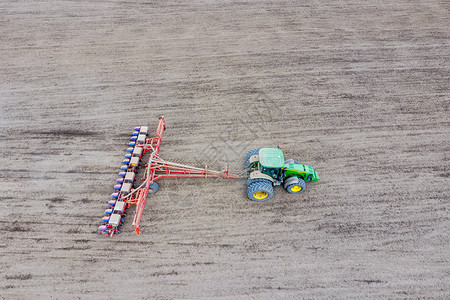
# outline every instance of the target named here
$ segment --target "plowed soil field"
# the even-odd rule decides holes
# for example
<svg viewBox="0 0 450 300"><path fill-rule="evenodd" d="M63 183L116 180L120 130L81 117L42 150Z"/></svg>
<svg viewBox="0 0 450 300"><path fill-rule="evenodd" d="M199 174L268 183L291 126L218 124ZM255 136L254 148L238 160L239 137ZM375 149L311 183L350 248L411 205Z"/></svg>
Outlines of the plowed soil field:
<svg viewBox="0 0 450 300"><path fill-rule="evenodd" d="M450 32L449 3L445 1L99 1L56 1L6 0L0 2L0 204L0 299L178 299L381 298L450 298L449 211L450 185L449 41ZM252 148L282 146L285 156L314 167L320 175L319 183L308 183L306 191L299 195L287 194L280 186L271 200L260 204L247 199L245 179L161 179L159 192L148 197L142 220L140 237L133 232L131 208L119 235L109 238L96 233L114 185L132 130L136 125L148 125L152 134L162 114L168 122L159 154L167 160L220 170L228 163L232 173L243 173L245 153Z"/></svg>

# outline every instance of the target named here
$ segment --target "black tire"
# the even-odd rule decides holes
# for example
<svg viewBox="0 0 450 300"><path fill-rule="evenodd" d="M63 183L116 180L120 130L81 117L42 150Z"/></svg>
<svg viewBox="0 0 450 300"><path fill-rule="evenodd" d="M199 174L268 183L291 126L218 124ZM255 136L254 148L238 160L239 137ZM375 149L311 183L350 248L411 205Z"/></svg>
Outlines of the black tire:
<svg viewBox="0 0 450 300"><path fill-rule="evenodd" d="M285 159L285 164L302 164L296 160L292 159L287 159L286 161Z"/></svg>
<svg viewBox="0 0 450 300"><path fill-rule="evenodd" d="M268 179L259 178L253 179L248 178L247 181L247 186L249 186L254 183L257 182L264 181Z"/></svg>
<svg viewBox="0 0 450 300"><path fill-rule="evenodd" d="M159 185L155 182L154 182L150 184L149 187L149 193L151 194L155 194L157 193L159 189Z"/></svg>
<svg viewBox="0 0 450 300"><path fill-rule="evenodd" d="M249 163L249 158L254 155L259 153L260 148L256 148L254 149L253 149L249 151L248 152L246 156L246 165L248 169L251 165L250 161Z"/></svg>
<svg viewBox="0 0 450 300"><path fill-rule="evenodd" d="M300 178L298 178L298 181L290 184L285 187L285 188L288 193L297 194L302 193L306 188L306 184L304 180Z"/></svg>
<svg viewBox="0 0 450 300"><path fill-rule="evenodd" d="M254 201L261 202L269 200L273 195L273 186L271 181L263 179L260 180L255 182L253 182L249 185L248 186L248 198Z"/></svg>

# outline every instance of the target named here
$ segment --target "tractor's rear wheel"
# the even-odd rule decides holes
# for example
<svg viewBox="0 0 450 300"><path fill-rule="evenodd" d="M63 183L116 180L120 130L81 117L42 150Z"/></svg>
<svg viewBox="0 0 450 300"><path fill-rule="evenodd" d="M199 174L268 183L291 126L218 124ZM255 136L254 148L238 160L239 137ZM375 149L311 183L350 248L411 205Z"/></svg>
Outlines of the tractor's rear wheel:
<svg viewBox="0 0 450 300"><path fill-rule="evenodd" d="M296 160L292 159L287 159L286 161L285 159L285 164L299 164L301 163Z"/></svg>
<svg viewBox="0 0 450 300"><path fill-rule="evenodd" d="M273 186L271 182L271 181L264 179L260 179L259 181L253 182L248 185L248 198L254 201L256 201L260 202L269 200L273 195Z"/></svg>
<svg viewBox="0 0 450 300"><path fill-rule="evenodd" d="M254 148L256 149L253 149L249 151L248 152L246 156L246 165L248 169L251 165L250 161L249 163L249 158L254 155L258 154L260 149L258 148Z"/></svg>
<svg viewBox="0 0 450 300"><path fill-rule="evenodd" d="M294 177L297 179L295 180L290 180L285 186L286 191L289 193L293 193L297 194L303 192L306 188L306 184L304 180L299 178Z"/></svg>

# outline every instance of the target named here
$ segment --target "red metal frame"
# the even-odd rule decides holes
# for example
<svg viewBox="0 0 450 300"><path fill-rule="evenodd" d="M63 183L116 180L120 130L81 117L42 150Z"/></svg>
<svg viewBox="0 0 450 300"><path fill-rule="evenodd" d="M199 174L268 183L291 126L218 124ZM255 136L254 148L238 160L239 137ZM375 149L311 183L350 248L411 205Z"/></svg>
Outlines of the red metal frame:
<svg viewBox="0 0 450 300"><path fill-rule="evenodd" d="M119 196L120 200L125 201L128 207L132 205L136 205L136 213L132 224L134 227L137 235L140 235L140 223L143 211L149 191L150 185L158 179L165 177L204 177L241 178L241 176L229 174L228 164L224 172L213 171L209 170L205 167L204 169L180 164L166 161L160 158L158 154L163 132L166 128L166 123L163 115L160 119L156 133L156 137L146 138L145 144L143 146L143 156L146 152L151 151L150 157L146 166L146 170L142 180L143 184L127 195ZM115 230L110 233L111 237L114 234Z"/></svg>

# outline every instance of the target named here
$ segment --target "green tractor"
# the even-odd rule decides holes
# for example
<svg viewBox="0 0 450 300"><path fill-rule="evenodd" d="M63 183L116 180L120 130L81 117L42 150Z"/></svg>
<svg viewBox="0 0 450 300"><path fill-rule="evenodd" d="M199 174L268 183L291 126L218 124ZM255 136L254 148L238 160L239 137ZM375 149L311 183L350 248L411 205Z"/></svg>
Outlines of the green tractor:
<svg viewBox="0 0 450 300"><path fill-rule="evenodd" d="M277 148L270 148L252 149L247 154L246 161L248 173L248 178L247 182L248 190L248 196L251 200L258 201L265 201L269 199L273 196L273 187L283 184L287 192L296 194L305 191L307 181L316 182L319 180L319 174L310 166L304 165L295 160L291 159L285 160L281 147Z"/></svg>

